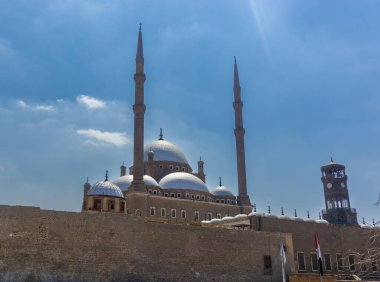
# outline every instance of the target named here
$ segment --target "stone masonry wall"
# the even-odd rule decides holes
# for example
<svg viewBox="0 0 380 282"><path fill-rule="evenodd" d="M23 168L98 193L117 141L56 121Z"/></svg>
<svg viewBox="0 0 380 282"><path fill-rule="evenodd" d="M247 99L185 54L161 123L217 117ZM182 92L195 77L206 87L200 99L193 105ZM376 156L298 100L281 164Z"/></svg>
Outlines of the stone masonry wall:
<svg viewBox="0 0 380 282"><path fill-rule="evenodd" d="M277 232L260 232L252 230L227 230L180 224L169 224L150 222L144 222L144 218L121 214L110 214L106 213L92 214L41 210L33 207L7 206L0 206L0 281L176 281L280 281L281 271L279 256L279 246L281 241L285 241L289 249L289 254L293 253L291 235ZM264 275L263 255L272 255L272 275ZM294 271L293 256L287 266L287 272Z"/></svg>

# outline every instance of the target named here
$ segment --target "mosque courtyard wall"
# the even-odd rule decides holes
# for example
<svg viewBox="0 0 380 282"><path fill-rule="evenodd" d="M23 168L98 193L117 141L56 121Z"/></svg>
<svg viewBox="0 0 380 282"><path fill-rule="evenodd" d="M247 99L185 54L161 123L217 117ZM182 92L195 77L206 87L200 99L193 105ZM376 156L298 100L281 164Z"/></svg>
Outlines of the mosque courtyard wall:
<svg viewBox="0 0 380 282"><path fill-rule="evenodd" d="M117 281L129 279L135 281L279 281L281 276L280 261L278 257L280 241L284 241L289 247L289 254L292 254L292 234L247 230L224 230L185 224L168 224L148 221L143 217L136 217L131 215L111 213L97 213L93 214L42 210L34 207L0 206L0 281ZM272 259L271 271L265 274L263 255L270 255ZM287 265L287 272L294 272L293 256L291 256Z"/></svg>

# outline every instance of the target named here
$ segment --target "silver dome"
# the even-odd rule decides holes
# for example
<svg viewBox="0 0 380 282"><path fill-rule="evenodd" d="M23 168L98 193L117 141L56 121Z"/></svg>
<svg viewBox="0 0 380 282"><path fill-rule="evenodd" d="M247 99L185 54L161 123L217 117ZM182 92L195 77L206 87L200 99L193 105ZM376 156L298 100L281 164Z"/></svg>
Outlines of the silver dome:
<svg viewBox="0 0 380 282"><path fill-rule="evenodd" d="M133 180L133 175L126 175L121 177L120 177L113 181L112 183L113 183L119 187L122 191L127 191L131 184ZM150 186L159 186L155 179L148 175L144 175L143 178L145 185Z"/></svg>
<svg viewBox="0 0 380 282"><path fill-rule="evenodd" d="M165 140L156 140L144 146L144 161L148 161L148 153L151 149L154 153L154 160L157 161L171 161L175 162L188 164L188 162L184 154L173 144Z"/></svg>
<svg viewBox="0 0 380 282"><path fill-rule="evenodd" d="M233 194L227 187L223 186L217 186L216 188L211 191L211 195L212 194L215 196L234 196Z"/></svg>
<svg viewBox="0 0 380 282"><path fill-rule="evenodd" d="M95 183L88 192L87 195L90 196L105 196L118 197L122 198L124 197L119 187L111 182L107 181L102 181Z"/></svg>
<svg viewBox="0 0 380 282"><path fill-rule="evenodd" d="M205 183L197 177L191 174L183 172L176 172L167 175L160 180L159 184L162 189L175 189L192 190L204 192L209 192L207 187Z"/></svg>

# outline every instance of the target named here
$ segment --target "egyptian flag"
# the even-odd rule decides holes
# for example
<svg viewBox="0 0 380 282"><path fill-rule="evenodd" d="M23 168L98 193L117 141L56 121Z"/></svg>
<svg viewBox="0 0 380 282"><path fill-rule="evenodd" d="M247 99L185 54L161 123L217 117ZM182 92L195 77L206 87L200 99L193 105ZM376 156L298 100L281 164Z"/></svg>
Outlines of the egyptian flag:
<svg viewBox="0 0 380 282"><path fill-rule="evenodd" d="M317 256L318 264L319 268L319 272L320 276L323 276L322 259L322 258L319 242L317 234L315 233L314 239L315 241L315 248Z"/></svg>

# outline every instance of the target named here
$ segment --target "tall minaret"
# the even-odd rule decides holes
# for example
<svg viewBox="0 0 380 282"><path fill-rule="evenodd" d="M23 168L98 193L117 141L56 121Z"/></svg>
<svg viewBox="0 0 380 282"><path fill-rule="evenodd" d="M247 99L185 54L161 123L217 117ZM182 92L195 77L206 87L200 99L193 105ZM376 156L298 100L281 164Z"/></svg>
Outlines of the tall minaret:
<svg viewBox="0 0 380 282"><path fill-rule="evenodd" d="M239 206L251 206L251 202L247 193L246 176L245 154L245 150L244 141L245 130L243 126L243 122L242 111L243 103L241 99L241 90L239 80L237 63L236 62L236 57L233 58L235 59L234 66L234 88L233 86L234 94L234 100L233 105L235 112L235 130L234 130L236 141L237 168L238 176L238 196L237 200Z"/></svg>
<svg viewBox="0 0 380 282"><path fill-rule="evenodd" d="M131 190L137 192L146 192L144 183L143 179L144 171L144 160L143 156L144 144L144 115L146 108L144 101L144 84L146 77L144 71L144 66L143 47L142 40L141 23L140 25L138 39L136 59L136 72L134 76L135 84L135 102L133 106L134 116L134 141L133 164L133 178Z"/></svg>

